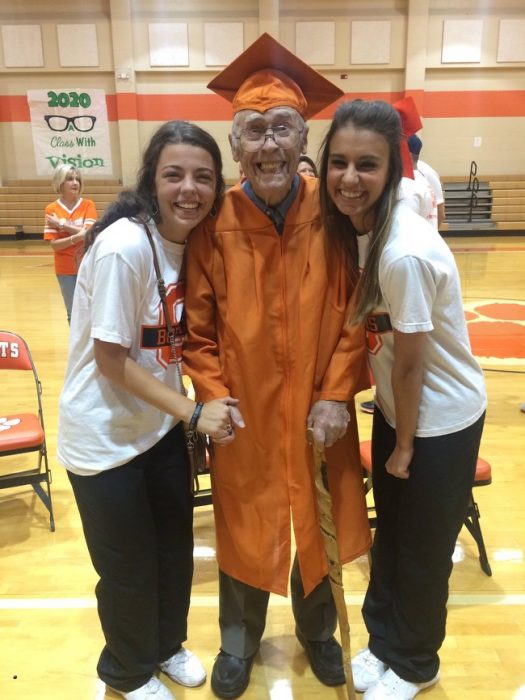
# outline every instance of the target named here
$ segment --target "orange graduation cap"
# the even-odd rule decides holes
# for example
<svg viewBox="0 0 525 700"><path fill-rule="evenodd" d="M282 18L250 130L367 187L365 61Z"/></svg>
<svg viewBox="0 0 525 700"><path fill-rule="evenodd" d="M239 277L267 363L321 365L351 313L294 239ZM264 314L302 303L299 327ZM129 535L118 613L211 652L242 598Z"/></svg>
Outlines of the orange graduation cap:
<svg viewBox="0 0 525 700"><path fill-rule="evenodd" d="M408 96L395 102L393 106L398 113L401 120L402 131L401 150L401 154L403 165L403 176L414 179L413 165L407 142L407 139L422 128L422 123L414 101L412 97Z"/></svg>
<svg viewBox="0 0 525 700"><path fill-rule="evenodd" d="M249 109L263 112L273 107L286 106L294 108L307 120L344 94L341 90L293 54L268 34L264 33L249 47L210 82L207 87L232 103L234 114L245 109Z"/></svg>

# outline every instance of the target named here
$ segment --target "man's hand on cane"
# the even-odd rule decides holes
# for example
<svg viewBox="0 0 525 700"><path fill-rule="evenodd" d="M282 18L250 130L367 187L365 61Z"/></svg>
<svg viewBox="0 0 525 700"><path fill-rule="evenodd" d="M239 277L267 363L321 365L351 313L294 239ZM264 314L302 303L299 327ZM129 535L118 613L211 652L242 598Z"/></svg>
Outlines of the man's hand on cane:
<svg viewBox="0 0 525 700"><path fill-rule="evenodd" d="M324 447L328 446L343 436L346 431L350 418L344 402L326 401L319 401L313 406L308 419L308 427L306 433L307 443L312 444L317 502L319 510L320 528L329 569L329 580L336 608L337 618L340 631L344 673L348 700L356 700L355 691L352 674L351 660L350 628L344 595L342 570L337 541L337 534L333 517L331 496L328 485L326 457Z"/></svg>
<svg viewBox="0 0 525 700"><path fill-rule="evenodd" d="M309 415L307 419L307 428L311 430L314 442L318 448L331 446L345 434L350 420L346 402L342 401L318 400L312 407Z"/></svg>

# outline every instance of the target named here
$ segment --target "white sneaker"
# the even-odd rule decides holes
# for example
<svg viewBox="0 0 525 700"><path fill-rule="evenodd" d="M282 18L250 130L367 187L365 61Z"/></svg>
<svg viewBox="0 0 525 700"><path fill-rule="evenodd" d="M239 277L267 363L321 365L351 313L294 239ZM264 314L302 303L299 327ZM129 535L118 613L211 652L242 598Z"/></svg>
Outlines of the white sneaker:
<svg viewBox="0 0 525 700"><path fill-rule="evenodd" d="M414 683L401 679L392 669L388 669L378 682L366 691L362 700L412 700L420 691L433 685L439 681L439 671L434 678L427 682L419 683Z"/></svg>
<svg viewBox="0 0 525 700"><path fill-rule="evenodd" d="M146 684L130 692L125 692L111 688L116 692L122 695L127 700L175 700L174 696L166 686L160 682L156 676L153 676Z"/></svg>
<svg viewBox="0 0 525 700"><path fill-rule="evenodd" d="M160 663L160 669L165 673L175 682L183 686L192 687L200 686L206 679L206 672L198 658L188 650L181 648L177 653L164 662Z"/></svg>
<svg viewBox="0 0 525 700"><path fill-rule="evenodd" d="M378 681L387 670L387 665L380 661L368 648L360 650L351 661L352 672L355 690L359 692L364 692Z"/></svg>

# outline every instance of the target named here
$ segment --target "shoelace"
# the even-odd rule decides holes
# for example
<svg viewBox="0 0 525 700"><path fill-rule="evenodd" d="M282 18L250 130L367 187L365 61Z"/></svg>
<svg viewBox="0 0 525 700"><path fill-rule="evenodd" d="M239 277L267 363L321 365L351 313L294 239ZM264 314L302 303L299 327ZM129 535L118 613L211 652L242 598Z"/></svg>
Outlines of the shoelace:
<svg viewBox="0 0 525 700"><path fill-rule="evenodd" d="M147 682L146 687L148 694L152 696L156 695L160 687L160 681L154 676Z"/></svg>
<svg viewBox="0 0 525 700"><path fill-rule="evenodd" d="M167 665L172 665L179 666L187 662L190 657L190 653L186 649L182 648L169 659L161 664L161 667Z"/></svg>
<svg viewBox="0 0 525 700"><path fill-rule="evenodd" d="M371 653L366 656L364 660L365 662L365 666L366 666L374 670L383 666L384 664L378 658L374 656Z"/></svg>
<svg viewBox="0 0 525 700"><path fill-rule="evenodd" d="M402 679L397 675L393 679L391 675L388 680L388 685L386 688L388 696L398 697L398 690L410 683ZM383 683L383 687L385 687L385 683ZM382 683L383 679L379 682Z"/></svg>

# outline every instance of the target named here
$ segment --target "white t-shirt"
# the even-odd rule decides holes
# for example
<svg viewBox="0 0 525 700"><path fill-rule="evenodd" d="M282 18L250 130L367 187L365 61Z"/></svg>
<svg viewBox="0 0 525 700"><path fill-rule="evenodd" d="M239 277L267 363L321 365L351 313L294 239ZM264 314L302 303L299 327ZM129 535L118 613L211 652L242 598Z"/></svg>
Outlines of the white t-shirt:
<svg viewBox="0 0 525 700"><path fill-rule="evenodd" d="M81 475L94 474L123 464L152 447L176 424L175 419L129 393L103 376L97 366L94 355L94 338L129 348L129 356L163 383L180 392L179 374L175 362L171 360L165 329L164 314L158 292L151 248L143 226L125 219L120 219L101 232L85 256L79 269L72 313L69 354L64 386L60 396L57 457L68 470ZM162 276L166 284L168 307L175 321L180 321L184 302L184 285L179 279L185 245L170 242L161 237L154 223L150 222ZM177 324L177 344L181 352L184 329Z"/></svg>
<svg viewBox="0 0 525 700"><path fill-rule="evenodd" d="M435 197L429 183L423 175L414 169L414 179L402 177L398 189L398 197L400 201L431 223L437 227L437 206Z"/></svg>
<svg viewBox="0 0 525 700"><path fill-rule="evenodd" d="M392 328L404 333L426 332L423 362L423 382L416 436L427 437L457 432L474 423L485 412L486 396L482 371L471 352L462 304L459 274L451 251L435 229L400 202L395 208L393 225L379 262L379 279L384 303L367 318L367 338L369 361L376 384L376 401L389 424L395 428L395 410L391 379L394 356Z"/></svg>
<svg viewBox="0 0 525 700"><path fill-rule="evenodd" d="M436 170L431 167L431 166L419 158L417 162L417 170L423 174L427 178L436 197L436 202L438 205L444 203L444 196L442 186L439 175Z"/></svg>

